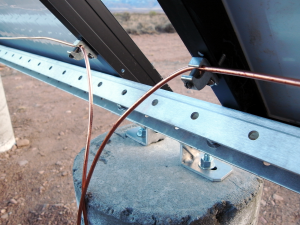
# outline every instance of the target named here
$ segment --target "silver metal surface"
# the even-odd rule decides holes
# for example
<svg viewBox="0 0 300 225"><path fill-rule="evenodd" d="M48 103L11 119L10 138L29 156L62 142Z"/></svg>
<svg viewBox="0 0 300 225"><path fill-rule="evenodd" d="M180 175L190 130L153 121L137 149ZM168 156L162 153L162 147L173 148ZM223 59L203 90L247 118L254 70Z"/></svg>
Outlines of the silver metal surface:
<svg viewBox="0 0 300 225"><path fill-rule="evenodd" d="M210 155L206 153L204 153L204 154L200 159L199 165L198 166L202 169L207 169L211 170L211 169L215 168L215 164L214 160L215 161L213 157Z"/></svg>
<svg viewBox="0 0 300 225"><path fill-rule="evenodd" d="M198 67L199 67L203 64L204 58L202 57L192 57L188 65L188 66L197 68Z"/></svg>
<svg viewBox="0 0 300 225"><path fill-rule="evenodd" d="M181 80L183 81L185 87L189 89L200 90L202 90L206 85L213 86L218 84L219 83L219 79L217 75L213 73L205 71L200 72L199 70L192 70L189 76L185 75L181 76ZM205 58L199 57L192 57L192 58L188 65L197 68L203 66L210 66L209 62Z"/></svg>
<svg viewBox="0 0 300 225"><path fill-rule="evenodd" d="M131 129L126 132L126 136L145 146L162 140L166 137L163 134L159 133L156 132L150 129L141 127L136 127Z"/></svg>
<svg viewBox="0 0 300 225"><path fill-rule="evenodd" d="M79 46L83 46L85 49L88 55L88 57L92 59L97 58L97 54L87 45L86 46L85 42L78 40L77 39L74 43L74 47L75 45L76 47L72 52L68 51L69 57L75 60L80 60L84 59L84 55L83 54L80 50Z"/></svg>
<svg viewBox="0 0 300 225"><path fill-rule="evenodd" d="M145 128L141 128L137 131L136 135L139 137L145 137L146 135L146 129Z"/></svg>
<svg viewBox="0 0 300 225"><path fill-rule="evenodd" d="M215 157L223 160L300 193L300 168L298 164L300 157L299 143L300 139L300 129L296 127L271 120L266 119L206 102L163 90L158 90L129 115L128 119L136 123L177 140L182 143L210 154ZM0 62L81 98L87 100L88 98L85 72L83 68L10 48L0 45ZM149 86L107 75L100 72L92 71L93 78L94 100L95 104L119 115L124 112L118 109L118 104L126 109L130 106L150 88ZM248 135L253 131L258 132L259 136L256 140L251 140ZM212 148L207 143L207 139L219 144L219 148ZM197 111L198 119L192 119L191 115ZM160 102L156 105L151 104L156 98ZM271 166L265 166L262 162L269 162ZM126 95L122 95L122 90L127 90ZM78 80L81 75L82 79Z"/></svg>
<svg viewBox="0 0 300 225"><path fill-rule="evenodd" d="M185 146L181 144L180 147L180 155L181 153L180 161L181 165L186 168L193 172L194 172L212 181L216 182L220 182L230 175L232 171L232 167L226 163L222 162L223 161L213 159L207 160L203 160L205 157L205 153L201 153L198 151L187 146ZM204 168L200 168L201 161L208 161L213 162L213 166L212 164L210 164L211 168L206 167ZM191 158L191 154L193 155L193 159Z"/></svg>
<svg viewBox="0 0 300 225"><path fill-rule="evenodd" d="M282 1L272 0L262 0L258 1L248 0L223 0L223 2L236 33L250 67L253 72L258 72L299 79L300 63L300 28L299 24L300 18L300 0L286 0ZM288 122L294 124L300 124L300 101L298 96L300 95L300 89L290 86L271 83L270 82L256 81L270 117Z"/></svg>

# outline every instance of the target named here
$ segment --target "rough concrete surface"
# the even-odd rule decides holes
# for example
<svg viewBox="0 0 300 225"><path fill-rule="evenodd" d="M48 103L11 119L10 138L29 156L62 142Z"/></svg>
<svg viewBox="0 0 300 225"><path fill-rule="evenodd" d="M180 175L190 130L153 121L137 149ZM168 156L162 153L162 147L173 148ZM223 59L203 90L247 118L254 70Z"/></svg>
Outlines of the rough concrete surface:
<svg viewBox="0 0 300 225"><path fill-rule="evenodd" d="M180 166L179 157L180 149L179 143L169 138L145 147L125 136L125 130L133 125L128 125L117 130L104 150L94 172L86 198L88 209L89 224L190 224L194 225L199 224L256 224L263 185L261 179L242 170L235 168L232 174L222 182L211 182L191 172ZM76 195L78 202L81 194L81 186L82 166L84 151L82 150L76 158L73 167L73 176ZM89 159L90 164L105 135L103 134L93 140L91 146L91 153Z"/></svg>

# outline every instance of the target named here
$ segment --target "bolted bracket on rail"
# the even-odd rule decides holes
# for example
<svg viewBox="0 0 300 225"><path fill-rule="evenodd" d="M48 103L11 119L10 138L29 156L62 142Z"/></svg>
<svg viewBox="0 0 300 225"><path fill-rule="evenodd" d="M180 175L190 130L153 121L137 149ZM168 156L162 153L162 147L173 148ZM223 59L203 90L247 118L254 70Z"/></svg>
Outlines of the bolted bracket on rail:
<svg viewBox="0 0 300 225"><path fill-rule="evenodd" d="M84 58L83 54L80 49L79 46L83 46L86 51L89 58L92 59L97 58L97 54L84 42L79 40L76 40L73 44L76 46L74 50L72 52L68 51L67 53L69 54L69 58L71 58L75 60L82 60Z"/></svg>
<svg viewBox="0 0 300 225"><path fill-rule="evenodd" d="M146 146L152 143L154 143L162 140L166 137L163 134L159 133L156 132L150 129L143 127L134 127L126 132L126 136L143 145Z"/></svg>
<svg viewBox="0 0 300 225"><path fill-rule="evenodd" d="M185 87L189 89L199 90L203 89L206 85L210 86L214 86L219 84L219 79L217 75L213 73L204 71L200 71L197 69L195 69L191 71L190 75L185 75L181 76L181 80L183 81ZM202 57L193 57L189 63L189 66L192 67L198 68L202 66L210 66L210 65L207 59Z"/></svg>
<svg viewBox="0 0 300 225"><path fill-rule="evenodd" d="M232 171L232 167L228 164L214 158L210 155L206 153L199 152L199 151L188 146L183 144L180 144L180 162L182 166L214 182L219 182L224 180ZM213 145L213 149L216 145ZM207 142L210 143L212 142Z"/></svg>

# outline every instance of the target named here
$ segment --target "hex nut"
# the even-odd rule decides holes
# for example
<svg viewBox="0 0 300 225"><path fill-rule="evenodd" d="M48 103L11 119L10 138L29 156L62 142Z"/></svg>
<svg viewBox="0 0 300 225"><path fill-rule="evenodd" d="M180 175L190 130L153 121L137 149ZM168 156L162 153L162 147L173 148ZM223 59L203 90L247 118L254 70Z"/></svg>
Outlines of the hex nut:
<svg viewBox="0 0 300 225"><path fill-rule="evenodd" d="M211 156L209 161L204 159L204 156L202 156L200 161L199 166L201 169L205 169L207 170L211 169L215 167L215 165L213 157L212 158Z"/></svg>

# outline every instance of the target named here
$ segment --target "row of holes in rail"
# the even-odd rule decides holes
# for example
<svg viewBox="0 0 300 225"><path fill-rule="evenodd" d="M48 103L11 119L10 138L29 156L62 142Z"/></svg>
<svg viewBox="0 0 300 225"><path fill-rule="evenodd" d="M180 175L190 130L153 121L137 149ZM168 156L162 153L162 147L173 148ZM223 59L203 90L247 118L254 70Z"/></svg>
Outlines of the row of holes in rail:
<svg viewBox="0 0 300 225"><path fill-rule="evenodd" d="M259 135L260 134L256 131L250 131L248 135L248 137L250 140L254 140L258 139ZM190 117L192 120L196 120L199 116L199 113L197 112L193 112ZM156 99L152 101L152 105L155 106L158 104L158 100ZM128 92L127 91L126 89L122 91L121 94L124 95ZM100 87L103 83L104 82L99 82L97 86ZM62 75L66 74L67 71L65 69L62 73ZM82 79L82 75L78 77L78 80L80 80ZM40 62L36 65L39 66L41 65L41 62ZM12 54L11 57L14 57L15 55L16 54ZM50 70L54 67L50 66L49 69ZM29 59L28 62L29 64L31 61L31 59ZM22 59L22 55L19 59L20 60ZM176 126L175 129L178 129ZM8 52L5 53L5 54L6 55ZM1 49L0 52L2 51Z"/></svg>

